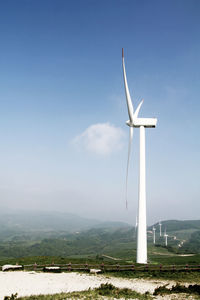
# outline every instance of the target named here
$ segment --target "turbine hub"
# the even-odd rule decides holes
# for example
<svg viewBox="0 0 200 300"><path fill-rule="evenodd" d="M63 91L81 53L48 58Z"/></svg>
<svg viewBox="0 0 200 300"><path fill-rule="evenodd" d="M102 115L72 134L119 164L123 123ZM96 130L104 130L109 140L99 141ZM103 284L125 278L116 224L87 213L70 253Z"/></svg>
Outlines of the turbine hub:
<svg viewBox="0 0 200 300"><path fill-rule="evenodd" d="M133 125L130 120L127 120L126 122L126 126L127 125L131 127L133 127Z"/></svg>

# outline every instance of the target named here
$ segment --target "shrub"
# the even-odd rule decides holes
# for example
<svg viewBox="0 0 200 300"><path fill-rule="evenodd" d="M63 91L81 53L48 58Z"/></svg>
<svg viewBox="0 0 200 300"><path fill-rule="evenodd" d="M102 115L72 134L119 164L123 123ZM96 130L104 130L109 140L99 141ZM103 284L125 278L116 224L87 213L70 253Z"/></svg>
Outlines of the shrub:
<svg viewBox="0 0 200 300"><path fill-rule="evenodd" d="M116 288L111 284L107 283L105 284L101 284L99 288L97 288L97 290L99 294L100 295L105 296L112 295L113 292Z"/></svg>
<svg viewBox="0 0 200 300"><path fill-rule="evenodd" d="M156 288L153 294L154 295L159 295L175 293L180 293L195 294L200 295L200 285L196 284L194 285L190 285L187 287L183 285L181 285L177 283L177 284L170 289L169 289L165 286L169 285L167 284L163 286L159 286L161 287Z"/></svg>
<svg viewBox="0 0 200 300"><path fill-rule="evenodd" d="M13 294L10 296L6 296L5 295L4 300L13 300L17 299L17 295L19 294L15 293L17 294Z"/></svg>

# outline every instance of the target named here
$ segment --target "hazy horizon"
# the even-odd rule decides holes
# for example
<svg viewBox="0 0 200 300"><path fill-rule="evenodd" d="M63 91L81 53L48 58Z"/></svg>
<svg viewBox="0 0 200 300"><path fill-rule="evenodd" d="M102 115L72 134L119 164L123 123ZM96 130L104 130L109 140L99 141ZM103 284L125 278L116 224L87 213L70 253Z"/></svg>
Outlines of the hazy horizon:
<svg viewBox="0 0 200 300"><path fill-rule="evenodd" d="M38 216L43 215L63 215L81 218L89 220L92 220L102 222L120 222L129 224L131 226L135 227L135 220L125 220L122 218L116 219L118 218L112 218L112 216L109 216L109 218L103 218L101 217L97 218L93 217L90 215L79 214L76 212L64 211L46 210L42 210L36 209L38 210L28 209L13 209L5 208L5 206L2 210L2 207L0 211L0 216L3 215L23 215L27 214L38 215ZM151 221L147 220L148 224L146 225L150 226L159 222L159 221L163 222L164 221L171 221L175 220L180 221L199 220L200 220L200 218L196 218L192 219L188 218L180 219L182 218L176 219L161 219L153 221Z"/></svg>

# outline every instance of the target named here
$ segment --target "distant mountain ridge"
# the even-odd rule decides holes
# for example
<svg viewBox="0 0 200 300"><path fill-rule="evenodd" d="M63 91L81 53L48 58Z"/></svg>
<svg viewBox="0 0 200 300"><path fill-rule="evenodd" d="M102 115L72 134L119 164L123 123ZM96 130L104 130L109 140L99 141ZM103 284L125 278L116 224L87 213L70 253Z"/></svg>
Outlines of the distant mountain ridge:
<svg viewBox="0 0 200 300"><path fill-rule="evenodd" d="M44 231L42 232L51 231L62 231L73 232L87 230L91 228L95 228L112 227L116 228L119 227L126 227L130 225L122 222L104 222L94 219L90 219L78 216L78 215L68 213L54 212L19 212L17 213L8 213L0 214L0 236L1 232L10 231L19 232L23 232Z"/></svg>
<svg viewBox="0 0 200 300"><path fill-rule="evenodd" d="M167 232L183 230L193 229L200 230L200 220L168 220L164 221L161 221L162 227L163 229L166 228ZM155 226L159 226L159 224L158 222L153 225ZM152 226L148 227L151 228Z"/></svg>

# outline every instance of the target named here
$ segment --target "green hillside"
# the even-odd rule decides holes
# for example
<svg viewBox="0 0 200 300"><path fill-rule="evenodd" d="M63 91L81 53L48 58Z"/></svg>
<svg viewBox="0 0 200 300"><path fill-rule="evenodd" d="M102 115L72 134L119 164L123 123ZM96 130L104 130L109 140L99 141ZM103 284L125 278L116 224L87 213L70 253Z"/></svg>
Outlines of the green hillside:
<svg viewBox="0 0 200 300"><path fill-rule="evenodd" d="M168 235L168 249L169 251L174 252L178 254L185 254L200 253L200 220L168 220L166 221L162 221L162 235L164 234L165 230ZM165 241L164 236L160 237L159 230L159 225L158 223L154 224L154 225L156 229L156 244L159 245L163 246L165 245ZM152 226L150 226L148 230L152 230Z"/></svg>
<svg viewBox="0 0 200 300"><path fill-rule="evenodd" d="M74 259L97 259L101 261L122 261L134 263L136 256L136 233L135 229L127 224L118 222L100 222L93 220L89 220L70 215L62 214L52 214L47 215L44 219L44 215L40 214L29 222L27 216L14 215L13 218L4 215L0 222L3 225L0 228L0 259L42 256L48 257L53 256ZM153 245L152 225L148 229L148 257L150 263L164 263L168 264L173 263L195 263L199 262L200 244L200 220L183 221L170 220L162 222L162 229L168 233L168 244L166 248L163 233L160 238L158 223L153 225L156 227L156 244ZM189 254L191 256L181 256Z"/></svg>
<svg viewBox="0 0 200 300"><path fill-rule="evenodd" d="M2 242L0 248L0 257L11 257L32 256L36 256L40 255L45 256L51 256L55 255L62 256L67 257L65 256L88 255L100 255L104 253L104 252L109 255L118 253L118 249L120 251L127 248L132 250L135 246L132 238L133 234L133 229L127 228L115 229L111 228L96 229L92 229L87 231L71 234L60 232L57 233L57 237L46 238L39 240L30 239L30 237L22 235L23 236L12 237L12 239Z"/></svg>
<svg viewBox="0 0 200 300"><path fill-rule="evenodd" d="M200 231L196 231L192 233L188 240L184 243L182 247L179 251L179 252L186 253L200 253Z"/></svg>
<svg viewBox="0 0 200 300"><path fill-rule="evenodd" d="M163 230L166 226L167 229L167 232L171 232L183 230L190 230L192 229L196 230L200 230L200 220L168 220L160 222L163 224L162 225ZM159 223L157 223L153 225L157 227L159 226Z"/></svg>

